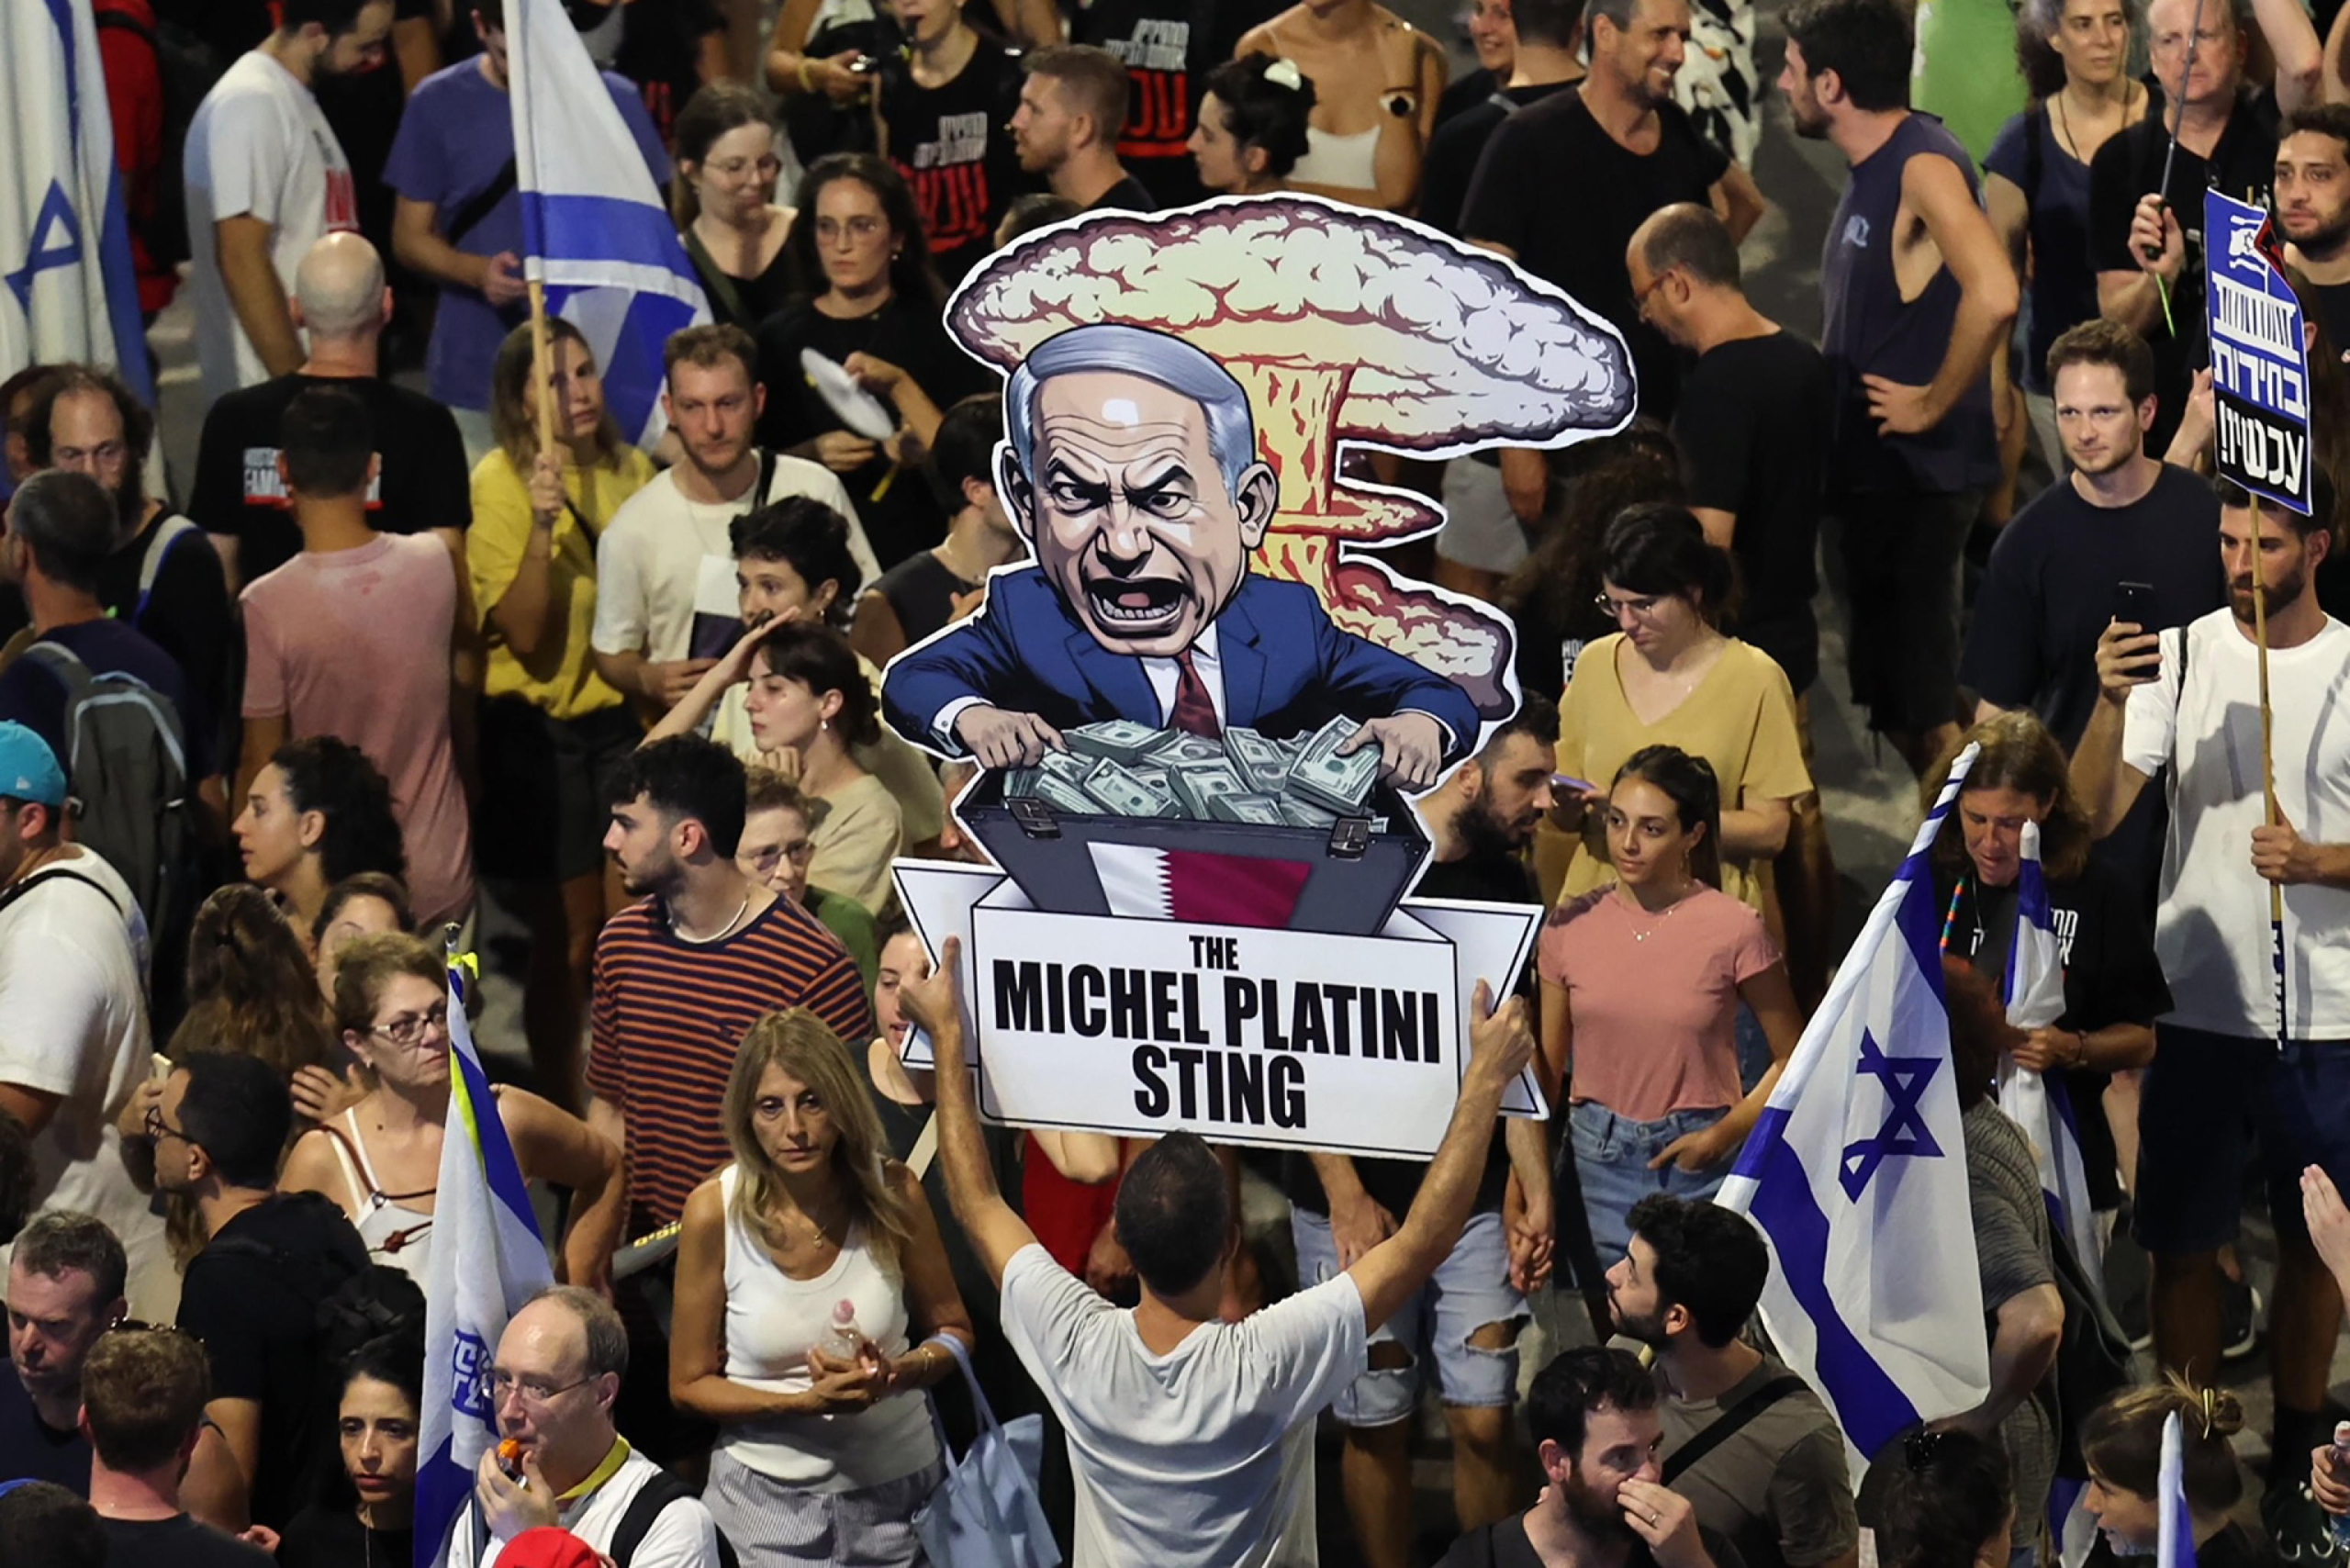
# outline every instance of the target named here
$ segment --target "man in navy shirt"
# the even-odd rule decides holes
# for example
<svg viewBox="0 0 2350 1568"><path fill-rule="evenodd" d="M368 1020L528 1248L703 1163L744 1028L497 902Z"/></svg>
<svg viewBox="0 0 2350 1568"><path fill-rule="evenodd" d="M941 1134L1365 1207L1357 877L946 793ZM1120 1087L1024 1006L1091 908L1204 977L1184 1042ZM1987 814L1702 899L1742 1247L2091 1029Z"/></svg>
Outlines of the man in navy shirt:
<svg viewBox="0 0 2350 1568"><path fill-rule="evenodd" d="M120 674L145 685L171 705L186 748L186 772L210 807L225 809L225 793L215 773L207 716L191 697L179 666L161 647L128 624L109 618L100 597L101 582L116 536L116 508L102 485L83 473L59 469L38 473L17 490L10 507L5 544L0 544L0 572L20 587L31 618L35 645L46 643L62 648L97 675ZM16 720L40 736L73 775L66 687L49 666L29 654L17 656L0 675L0 720Z"/></svg>

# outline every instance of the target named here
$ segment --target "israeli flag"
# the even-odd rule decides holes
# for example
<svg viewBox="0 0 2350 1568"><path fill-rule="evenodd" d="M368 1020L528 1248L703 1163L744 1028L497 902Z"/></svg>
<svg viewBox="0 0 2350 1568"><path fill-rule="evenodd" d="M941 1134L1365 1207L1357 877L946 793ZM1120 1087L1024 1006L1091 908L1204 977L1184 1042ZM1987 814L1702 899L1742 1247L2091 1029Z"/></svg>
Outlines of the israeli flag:
<svg viewBox="0 0 2350 1568"><path fill-rule="evenodd" d="M108 99L90 0L0 0L0 61L6 62L6 151L0 153L0 379L33 364L77 362L112 365L151 407L154 389L144 338Z"/></svg>
<svg viewBox="0 0 2350 1568"><path fill-rule="evenodd" d="M2160 1445L2157 1494L2158 1515L2156 1568L2196 1568L2197 1557L2192 1518L2183 1484L2183 1427L2181 1414L2175 1409L2165 1418Z"/></svg>
<svg viewBox="0 0 2350 1568"><path fill-rule="evenodd" d="M2101 1292L2103 1254L2087 1183L2076 1118L2062 1077L2022 1069L2003 1057L1998 1087L2000 1107L2024 1130L2036 1153L2041 1182L2053 1226L2067 1238L2091 1287ZM2040 830L2029 823L2022 828L2016 930L2003 982L2008 1022L2025 1030L2053 1025L2065 1010L2062 949L2054 930L2040 852Z"/></svg>
<svg viewBox="0 0 2350 1568"><path fill-rule="evenodd" d="M1786 1363L1818 1389L1837 1416L1855 1459L1855 1475L1904 1428L1975 1407L1988 1393L1987 1350L1942 966L1930 850L1977 751L1971 745L1954 763L1948 781L1799 1042L1717 1202L1751 1218L1775 1259L1760 1306L1764 1324Z"/></svg>
<svg viewBox="0 0 2350 1568"><path fill-rule="evenodd" d="M452 1530L472 1493L478 1457L498 1438L488 1368L508 1318L538 1291L554 1282L548 1254L465 1017L466 980L453 954L449 975L451 1096L439 1176L427 1288L428 1301L424 1403L415 1509L415 1562L418 1568L445 1564Z"/></svg>
<svg viewBox="0 0 2350 1568"><path fill-rule="evenodd" d="M664 344L677 330L711 320L703 290L637 143L559 0L508 0L507 12L510 98L528 279L543 284L546 311L570 320L584 335L601 372L608 405L627 439L649 447L666 428L661 406Z"/></svg>

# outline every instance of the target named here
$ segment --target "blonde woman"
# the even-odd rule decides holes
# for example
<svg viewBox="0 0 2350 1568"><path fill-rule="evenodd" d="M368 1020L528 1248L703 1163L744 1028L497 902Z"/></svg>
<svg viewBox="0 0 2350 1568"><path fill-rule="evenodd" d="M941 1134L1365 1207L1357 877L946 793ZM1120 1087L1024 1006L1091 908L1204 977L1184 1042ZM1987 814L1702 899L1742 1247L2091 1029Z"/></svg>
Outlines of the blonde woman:
<svg viewBox="0 0 2350 1568"><path fill-rule="evenodd" d="M318 1191L341 1205L375 1260L425 1281L450 1093L452 1066L444 959L430 942L402 934L354 937L341 949L334 1003L343 1043L359 1063L369 1089L363 1098L297 1141L279 1179L281 1192ZM524 1177L571 1190L573 1202L559 1253L565 1282L608 1290L610 1260L620 1241L626 1204L619 1149L583 1122L535 1094L503 1087L497 1095L498 1114Z"/></svg>
<svg viewBox="0 0 2350 1568"><path fill-rule="evenodd" d="M636 745L642 734L617 691L596 672L589 646L597 598L596 541L604 524L655 473L649 457L625 442L605 402L596 360L576 327L557 317L548 321L556 450L541 452L531 329L520 327L501 344L493 369L490 414L498 444L474 471L466 559L489 650L478 731L482 790L476 842L477 870L520 889L532 958L525 982L524 1027L539 1079L560 1102L576 1100L580 1014L596 932L619 902L618 889L607 890L601 838L608 820L597 781Z"/></svg>
<svg viewBox="0 0 2350 1568"><path fill-rule="evenodd" d="M910 1565L923 1560L911 1520L944 1472L922 1390L953 1372L955 1361L940 1336L971 1345L974 1336L929 1204L911 1170L887 1157L879 1120L850 1052L815 1014L797 1008L760 1019L744 1037L722 1107L734 1163L692 1193L683 1215L671 1340L670 1394L676 1406L722 1427L703 1500L746 1564L831 1564L852 1543L861 1563ZM844 1306L856 1353L828 1353Z"/></svg>

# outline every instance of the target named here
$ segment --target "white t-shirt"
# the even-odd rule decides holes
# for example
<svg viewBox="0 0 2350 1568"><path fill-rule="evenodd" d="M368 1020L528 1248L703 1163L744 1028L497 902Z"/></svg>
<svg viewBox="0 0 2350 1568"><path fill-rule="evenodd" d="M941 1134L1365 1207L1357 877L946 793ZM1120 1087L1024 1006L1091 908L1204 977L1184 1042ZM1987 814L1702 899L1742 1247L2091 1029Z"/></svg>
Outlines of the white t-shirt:
<svg viewBox="0 0 2350 1568"><path fill-rule="evenodd" d="M1304 1568L1317 1562L1313 1471L1313 1416L1368 1368L1364 1305L1351 1278L1342 1274L1234 1324L1205 1324L1164 1357L1144 1347L1131 1312L1114 1307L1056 1263L1041 1245L1016 1252L1004 1268L1000 1307L1005 1336L1067 1429L1076 1495L1072 1568Z"/></svg>
<svg viewBox="0 0 2350 1568"><path fill-rule="evenodd" d="M129 1260L130 1312L145 1321L171 1321L176 1311L179 1281L167 1251L163 1223L124 1170L116 1120L153 1064L144 989L148 933L134 896L119 874L95 852L80 848L33 873L57 872L0 909L0 1081L60 1096L54 1114L33 1145L37 1179L34 1205L86 1212L103 1220L123 1244Z"/></svg>
<svg viewBox="0 0 2350 1568"><path fill-rule="evenodd" d="M665 471L623 503L601 535L597 547L598 588L591 646L608 655L641 652L652 662L670 662L689 657L696 612L731 622L736 615L733 558L729 532L733 521L754 508L749 497L716 504L691 502L678 490L675 469ZM761 505L792 496L806 496L834 510L848 521L850 553L868 582L879 573L855 509L837 475L811 461L778 455L774 476Z"/></svg>
<svg viewBox="0 0 2350 1568"><path fill-rule="evenodd" d="M2125 712L2122 760L2150 778L2163 769L2171 815L2163 864L2155 948L2176 1004L2166 1019L2185 1026L2254 1038L2274 1037L2277 1023L2267 886L2250 865L2251 833L2265 821L2256 647L2224 608L2187 626L2186 696L2180 697L2180 629L2163 632L2161 678L2132 689ZM2269 656L2276 790L2280 812L2311 843L2350 843L2350 627L2329 618L2319 635L2299 647L2272 650ZM2300 884L2283 889L2288 1035L2297 1039L2350 1040L2350 891Z"/></svg>
<svg viewBox="0 0 2350 1568"><path fill-rule="evenodd" d="M328 232L359 229L352 175L344 153L309 89L270 55L256 49L233 62L198 106L187 134L184 168L197 346L207 405L229 390L259 384L269 375L231 307L218 263L215 223L246 214L271 225L271 257L283 291L291 296L297 266L314 243Z"/></svg>
<svg viewBox="0 0 2350 1568"><path fill-rule="evenodd" d="M715 1526L706 1506L697 1497L687 1497L670 1503L653 1521L632 1558L632 1568L720 1568ZM632 1499L660 1467L632 1450L611 1478L585 1496L561 1507L557 1524L599 1552L607 1551ZM476 1543L482 1534L476 1505L469 1502L455 1522L447 1559L449 1568L496 1568L507 1543L493 1537L477 1557Z"/></svg>

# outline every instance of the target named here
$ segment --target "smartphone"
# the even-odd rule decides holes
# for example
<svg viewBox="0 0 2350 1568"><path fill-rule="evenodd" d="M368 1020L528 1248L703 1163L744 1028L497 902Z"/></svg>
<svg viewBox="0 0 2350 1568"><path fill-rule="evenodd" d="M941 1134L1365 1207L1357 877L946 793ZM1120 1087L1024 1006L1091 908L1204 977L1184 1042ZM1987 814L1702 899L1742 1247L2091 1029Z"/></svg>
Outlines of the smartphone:
<svg viewBox="0 0 2350 1568"><path fill-rule="evenodd" d="M2154 590L2151 585L2131 581L2121 581L2116 584L2113 599L2112 617L2114 621L2136 625L2143 631L2154 630L2154 610L2153 599Z"/></svg>

